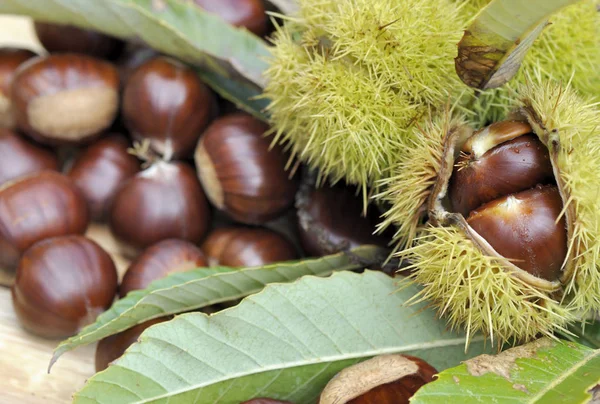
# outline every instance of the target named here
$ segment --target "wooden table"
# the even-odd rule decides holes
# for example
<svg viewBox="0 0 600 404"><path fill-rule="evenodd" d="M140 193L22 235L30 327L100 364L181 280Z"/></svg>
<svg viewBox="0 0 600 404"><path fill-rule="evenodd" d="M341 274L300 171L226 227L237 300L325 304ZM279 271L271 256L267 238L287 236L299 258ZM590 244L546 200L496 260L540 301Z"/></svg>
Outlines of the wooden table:
<svg viewBox="0 0 600 404"><path fill-rule="evenodd" d="M58 361L53 368L51 374L47 374L47 368L54 349L59 341L52 341L36 337L28 333L21 328L13 311L9 288L0 287L0 404L39 404L70 403L72 394L82 387L87 379L95 373L94 364L95 345L86 346L65 354ZM106 227L92 224L87 235L102 245L113 257L121 275L127 267L127 261L119 255L115 242Z"/></svg>

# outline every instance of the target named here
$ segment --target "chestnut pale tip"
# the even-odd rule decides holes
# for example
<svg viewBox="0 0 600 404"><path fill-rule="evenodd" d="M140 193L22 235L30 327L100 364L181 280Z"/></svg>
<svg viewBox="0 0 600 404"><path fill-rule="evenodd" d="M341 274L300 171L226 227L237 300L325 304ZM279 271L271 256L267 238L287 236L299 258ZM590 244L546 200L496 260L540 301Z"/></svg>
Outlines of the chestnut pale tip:
<svg viewBox="0 0 600 404"><path fill-rule="evenodd" d="M225 209L224 196L224 192L219 180L217 173L209 155L204 146L204 139L202 138L195 152L195 160L198 170L198 176L208 198L215 207L221 210Z"/></svg>
<svg viewBox="0 0 600 404"><path fill-rule="evenodd" d="M98 87L87 87L62 91L58 93L41 96L31 101L27 108L28 120L33 129L52 137L68 141L76 141L83 137L89 136L110 125L118 107L118 93L116 88Z"/></svg>

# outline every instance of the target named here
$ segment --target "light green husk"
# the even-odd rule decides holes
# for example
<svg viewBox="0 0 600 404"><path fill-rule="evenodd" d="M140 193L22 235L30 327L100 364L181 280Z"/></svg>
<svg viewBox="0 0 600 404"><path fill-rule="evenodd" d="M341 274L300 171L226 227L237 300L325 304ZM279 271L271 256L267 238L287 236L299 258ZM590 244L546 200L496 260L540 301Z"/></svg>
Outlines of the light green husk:
<svg viewBox="0 0 600 404"><path fill-rule="evenodd" d="M541 129L536 132L540 138L558 141L556 170L559 174L566 195L568 208L574 208L573 233L569 235L569 247L573 252L574 272L562 280L563 288L559 293L553 294L540 290L513 275L503 262L482 252L458 227L422 224L427 212L415 205L427 200L441 164L445 136L461 122L461 118L435 118L419 132L413 134L412 157L406 154L404 161L399 161L394 179L386 180L387 191L379 196L393 204L385 220L400 224L398 238L410 247L396 255L412 263L412 281L420 284L424 287L415 300L429 299L449 321L451 327L465 327L470 335L481 330L499 344L507 341L520 342L533 339L539 334L549 335L564 328L583 312L600 310L600 106L583 99L571 88L545 80L543 72L527 79L531 83L518 89L522 96L517 105L521 112L534 111L532 117Z"/></svg>
<svg viewBox="0 0 600 404"><path fill-rule="evenodd" d="M585 0L566 8L551 17L550 22L528 53L519 72L508 84L501 88L480 93L479 97L466 105L469 110L476 113L469 116L474 126L483 126L487 123L502 120L510 110L514 99L519 97L517 89L526 83L528 75L536 69L545 80L567 83L582 96L590 96L600 100L600 11L600 0ZM487 4L490 0L469 0L464 10L472 14Z"/></svg>
<svg viewBox="0 0 600 404"><path fill-rule="evenodd" d="M266 75L268 82L264 94L272 100L269 110L277 141L291 144L291 153L335 182L344 178L349 183L365 186L385 177L399 150L405 148L405 133L434 105L442 105L465 88L454 72L456 45L466 24L466 18L451 0L300 0L301 14L279 29L274 39L273 57Z"/></svg>

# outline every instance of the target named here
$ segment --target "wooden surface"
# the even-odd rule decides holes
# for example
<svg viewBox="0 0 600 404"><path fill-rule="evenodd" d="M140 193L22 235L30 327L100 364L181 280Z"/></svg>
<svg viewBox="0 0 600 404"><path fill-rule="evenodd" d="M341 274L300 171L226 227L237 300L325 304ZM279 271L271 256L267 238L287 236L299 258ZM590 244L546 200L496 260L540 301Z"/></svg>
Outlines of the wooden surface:
<svg viewBox="0 0 600 404"><path fill-rule="evenodd" d="M14 314L9 289L1 286L0 291L0 404L42 404L67 403L71 402L71 396L84 385L86 379L94 374L94 361L95 345L86 346L66 354L61 357L53 368L51 375L46 372L53 350L59 341L47 340L30 335L21 328ZM113 257L121 275L127 266L127 261L118 254L116 243L106 228L98 225L92 225L87 235L103 246Z"/></svg>
<svg viewBox="0 0 600 404"><path fill-rule="evenodd" d="M14 314L9 289L0 286L0 404L40 404L69 403L73 393L82 387L88 377L94 374L94 359L95 345L87 346L64 355L54 367L51 374L47 374L47 367L53 351L59 341L50 341L32 336L21 328ZM30 21L25 18L9 16L0 16L0 46L20 46L39 51L41 47L35 36ZM116 244L106 229L98 226L91 226L89 234L115 256L115 260L121 271L125 268L126 262L116 252Z"/></svg>

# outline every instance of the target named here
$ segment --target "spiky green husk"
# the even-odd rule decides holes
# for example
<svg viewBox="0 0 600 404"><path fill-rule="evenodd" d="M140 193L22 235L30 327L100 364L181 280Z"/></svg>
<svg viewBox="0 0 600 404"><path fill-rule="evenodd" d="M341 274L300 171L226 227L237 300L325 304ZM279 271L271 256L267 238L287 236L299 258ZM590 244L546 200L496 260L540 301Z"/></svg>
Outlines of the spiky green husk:
<svg viewBox="0 0 600 404"><path fill-rule="evenodd" d="M466 120L463 115L449 110L433 115L429 113L423 124L417 125L409 131L406 141L405 148L399 151L396 157L397 161L389 178L380 181L378 185L383 191L373 198L390 204L388 210L383 213L383 220L380 226L380 230L393 226L396 230L394 237L397 250L410 245L415 239L418 228L422 225L427 213L425 208L431 189L437 180L443 155L443 143L445 136L458 126L465 125Z"/></svg>
<svg viewBox="0 0 600 404"><path fill-rule="evenodd" d="M272 102L269 108L277 141L290 143L292 154L335 181L345 178L349 183L364 186L386 176L398 152L406 146L404 138L407 131L432 106L442 105L464 88L454 72L453 58L466 21L459 8L450 0L300 0L301 12L275 34L270 68L266 72L267 84L264 93Z"/></svg>
<svg viewBox="0 0 600 404"><path fill-rule="evenodd" d="M558 165L560 175L570 197L567 203L573 206L575 214L574 230L570 240L570 248L575 250L575 274L568 282L566 290L571 300L570 306L583 311L600 311L600 104L594 104L581 98L571 89L548 83L541 85L523 87L520 91L525 105L531 104L546 129L550 133L557 133L560 141Z"/></svg>
<svg viewBox="0 0 600 404"><path fill-rule="evenodd" d="M536 119L549 134L557 137L562 147L558 149L557 170L569 199L566 203L573 207L575 220L569 242L574 252L574 276L565 281L563 297L559 302L549 294L526 283L511 274L511 270L500 261L481 252L459 228L454 226L440 227L420 226L425 215L424 207L437 178L442 159L445 137L454 123L461 123L461 118L448 119L450 112L433 119L419 131L412 131L410 152L400 155L392 178L383 182L387 190L378 196L392 205L386 216L385 224L396 224L399 229L396 235L399 244L413 246L397 254L400 258L410 261L414 270L413 281L423 285L423 289L416 299L428 299L446 316L453 327L465 326L469 333L482 331L501 343L510 340L522 341L534 338L538 333L549 334L557 330L561 330L581 312L600 310L600 106L580 98L573 89L554 82L546 82L541 72L528 78L529 85L520 87L521 100L511 100L513 108L525 107L535 112Z"/></svg>
<svg viewBox="0 0 600 404"><path fill-rule="evenodd" d="M572 313L547 294L525 283L507 271L503 264L495 258L485 255L456 227L441 227L427 226L423 231L415 246L400 253L399 256L410 260L415 271L410 277L424 288L415 296L414 301L429 300L438 309L441 316L446 316L452 328L466 328L469 337L480 331L490 337L492 341L500 345L507 341L519 342L533 339L540 333L550 336L554 330L564 330L567 323L573 320Z"/></svg>
<svg viewBox="0 0 600 404"><path fill-rule="evenodd" d="M527 82L527 76L537 69L545 80L561 82L565 85L570 82L570 86L584 96L600 97L600 75L597 70L600 65L600 14L598 10L600 0L585 0L560 11L550 19L551 24L544 30L529 51L518 74L506 85L501 88L482 92L478 98L466 106L477 114L470 115L475 126L483 126L488 123L502 120L510 110L520 87ZM470 0L464 10L471 13L487 4L490 0Z"/></svg>

